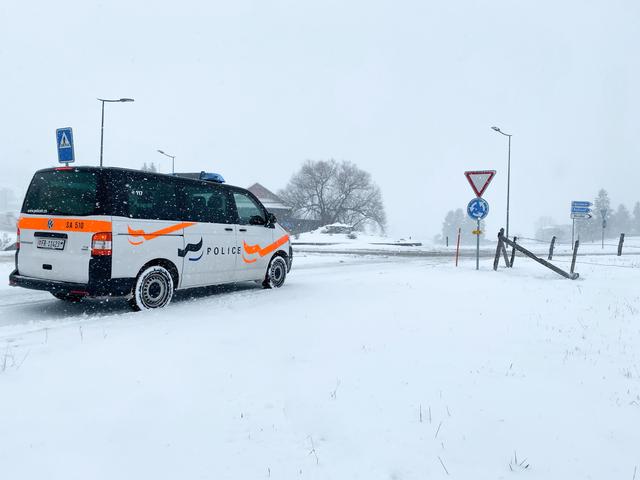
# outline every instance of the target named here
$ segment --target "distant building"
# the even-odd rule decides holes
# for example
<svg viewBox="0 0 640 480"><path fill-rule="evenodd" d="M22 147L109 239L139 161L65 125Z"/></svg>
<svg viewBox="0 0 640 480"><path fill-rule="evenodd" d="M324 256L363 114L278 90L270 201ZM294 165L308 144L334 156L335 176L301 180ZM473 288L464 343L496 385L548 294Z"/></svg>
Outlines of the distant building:
<svg viewBox="0 0 640 480"><path fill-rule="evenodd" d="M287 218L291 216L291 207L287 206L282 199L280 199L277 195L258 183L256 183L246 189L254 194L267 209L270 212L274 214L278 218Z"/></svg>
<svg viewBox="0 0 640 480"><path fill-rule="evenodd" d="M291 233L301 233L313 230L320 226L320 222L314 220L295 218L290 207L286 205L284 201L274 193L259 183L256 183L246 189L257 197L266 208L267 210L275 215L279 223Z"/></svg>

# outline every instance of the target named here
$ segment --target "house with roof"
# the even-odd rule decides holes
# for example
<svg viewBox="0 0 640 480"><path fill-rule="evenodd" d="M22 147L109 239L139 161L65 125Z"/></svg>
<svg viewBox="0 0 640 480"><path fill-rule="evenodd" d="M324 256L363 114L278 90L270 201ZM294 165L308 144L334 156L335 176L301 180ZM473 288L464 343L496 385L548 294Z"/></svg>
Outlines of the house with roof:
<svg viewBox="0 0 640 480"><path fill-rule="evenodd" d="M256 196L269 212L275 214L278 219L283 219L291 215L291 207L287 206L281 198L259 183L255 183L246 189Z"/></svg>
<svg viewBox="0 0 640 480"><path fill-rule="evenodd" d="M274 193L259 183L256 183L246 188L257 197L267 210L275 215L279 223L291 233L300 233L312 230L319 226L319 222L314 220L295 218L291 207L285 204L283 200Z"/></svg>

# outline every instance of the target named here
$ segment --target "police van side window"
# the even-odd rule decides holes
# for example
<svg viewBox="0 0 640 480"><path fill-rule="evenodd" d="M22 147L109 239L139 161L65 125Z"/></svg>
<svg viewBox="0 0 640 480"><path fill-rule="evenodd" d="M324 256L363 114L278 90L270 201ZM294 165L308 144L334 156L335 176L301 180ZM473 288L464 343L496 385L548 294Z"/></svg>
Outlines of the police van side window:
<svg viewBox="0 0 640 480"><path fill-rule="evenodd" d="M235 219L230 205L229 198L223 189L214 185L206 184L189 184L183 186L183 208L185 220L188 221L229 224L235 223Z"/></svg>
<svg viewBox="0 0 640 480"><path fill-rule="evenodd" d="M233 195L240 225L266 225L266 220L263 208L250 196L244 192L234 191Z"/></svg>
<svg viewBox="0 0 640 480"><path fill-rule="evenodd" d="M158 177L142 173L138 174L129 173L124 179L124 184L121 191L123 196L124 210L129 218L140 219L171 220L178 220L179 217L177 209L177 190L175 182Z"/></svg>

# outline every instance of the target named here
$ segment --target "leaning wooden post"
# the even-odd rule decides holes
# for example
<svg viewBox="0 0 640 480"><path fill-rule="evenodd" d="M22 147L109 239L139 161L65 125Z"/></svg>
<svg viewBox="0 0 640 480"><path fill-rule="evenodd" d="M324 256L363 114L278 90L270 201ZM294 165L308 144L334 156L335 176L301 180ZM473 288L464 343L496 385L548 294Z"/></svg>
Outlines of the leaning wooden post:
<svg viewBox="0 0 640 480"><path fill-rule="evenodd" d="M501 228L498 235L498 242L495 255L493 267L494 271L496 271L498 267L501 251L503 247L502 242L503 244L502 240L504 233L504 228Z"/></svg>
<svg viewBox="0 0 640 480"><path fill-rule="evenodd" d="M622 251L625 235L624 233L621 233L618 246L618 251L617 256L621 256L622 255Z"/></svg>
<svg viewBox="0 0 640 480"><path fill-rule="evenodd" d="M574 246L574 247L571 266L570 273L573 274L575 269L576 260L579 244L579 240L576 240Z"/></svg>
<svg viewBox="0 0 640 480"><path fill-rule="evenodd" d="M502 247L502 251L505 264L505 267L509 268L510 266L510 262L506 246L507 246L503 238Z"/></svg>
<svg viewBox="0 0 640 480"><path fill-rule="evenodd" d="M551 240L548 257L548 260L552 260L554 251L554 248L556 240L556 236L553 236Z"/></svg>
<svg viewBox="0 0 640 480"><path fill-rule="evenodd" d="M550 269L566 278L574 280L579 277L579 273L568 273L559 268L551 263L537 256L531 252L520 245L515 243L507 238L503 236L502 230L499 235L499 239L505 244L514 248L515 248L524 255L532 259ZM499 250L496 256L495 264L496 266L499 259Z"/></svg>
<svg viewBox="0 0 640 480"><path fill-rule="evenodd" d="M518 237L514 236L513 242L514 244L514 248L513 246L512 251L509 266L511 268L513 267L516 251L515 245L517 242L517 238Z"/></svg>

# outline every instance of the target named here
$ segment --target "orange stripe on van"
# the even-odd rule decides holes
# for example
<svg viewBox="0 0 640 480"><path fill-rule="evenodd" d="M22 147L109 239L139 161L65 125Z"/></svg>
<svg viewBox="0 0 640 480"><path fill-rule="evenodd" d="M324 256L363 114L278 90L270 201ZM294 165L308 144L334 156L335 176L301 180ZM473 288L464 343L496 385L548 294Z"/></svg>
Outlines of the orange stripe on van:
<svg viewBox="0 0 640 480"><path fill-rule="evenodd" d="M146 240L151 240L158 237L158 236L167 235L177 231L191 226L195 224L195 222L184 222L167 227L163 228L153 232L147 233L143 230L135 230L128 226L128 232L130 236L135 237L142 237L142 240L135 240L129 239L129 243L136 246L142 244Z"/></svg>
<svg viewBox="0 0 640 480"><path fill-rule="evenodd" d="M264 257L289 241L289 235L285 235L280 238L274 242L267 246L263 248L258 244L253 245L249 245L243 241L243 248L245 252L249 255L257 254L261 257ZM242 259L246 263L254 263L257 259L246 259L243 253Z"/></svg>
<svg viewBox="0 0 640 480"><path fill-rule="evenodd" d="M112 222L100 220L90 220L78 218L42 217L21 217L18 221L18 227L23 230L65 231L94 233L99 232L112 232Z"/></svg>

